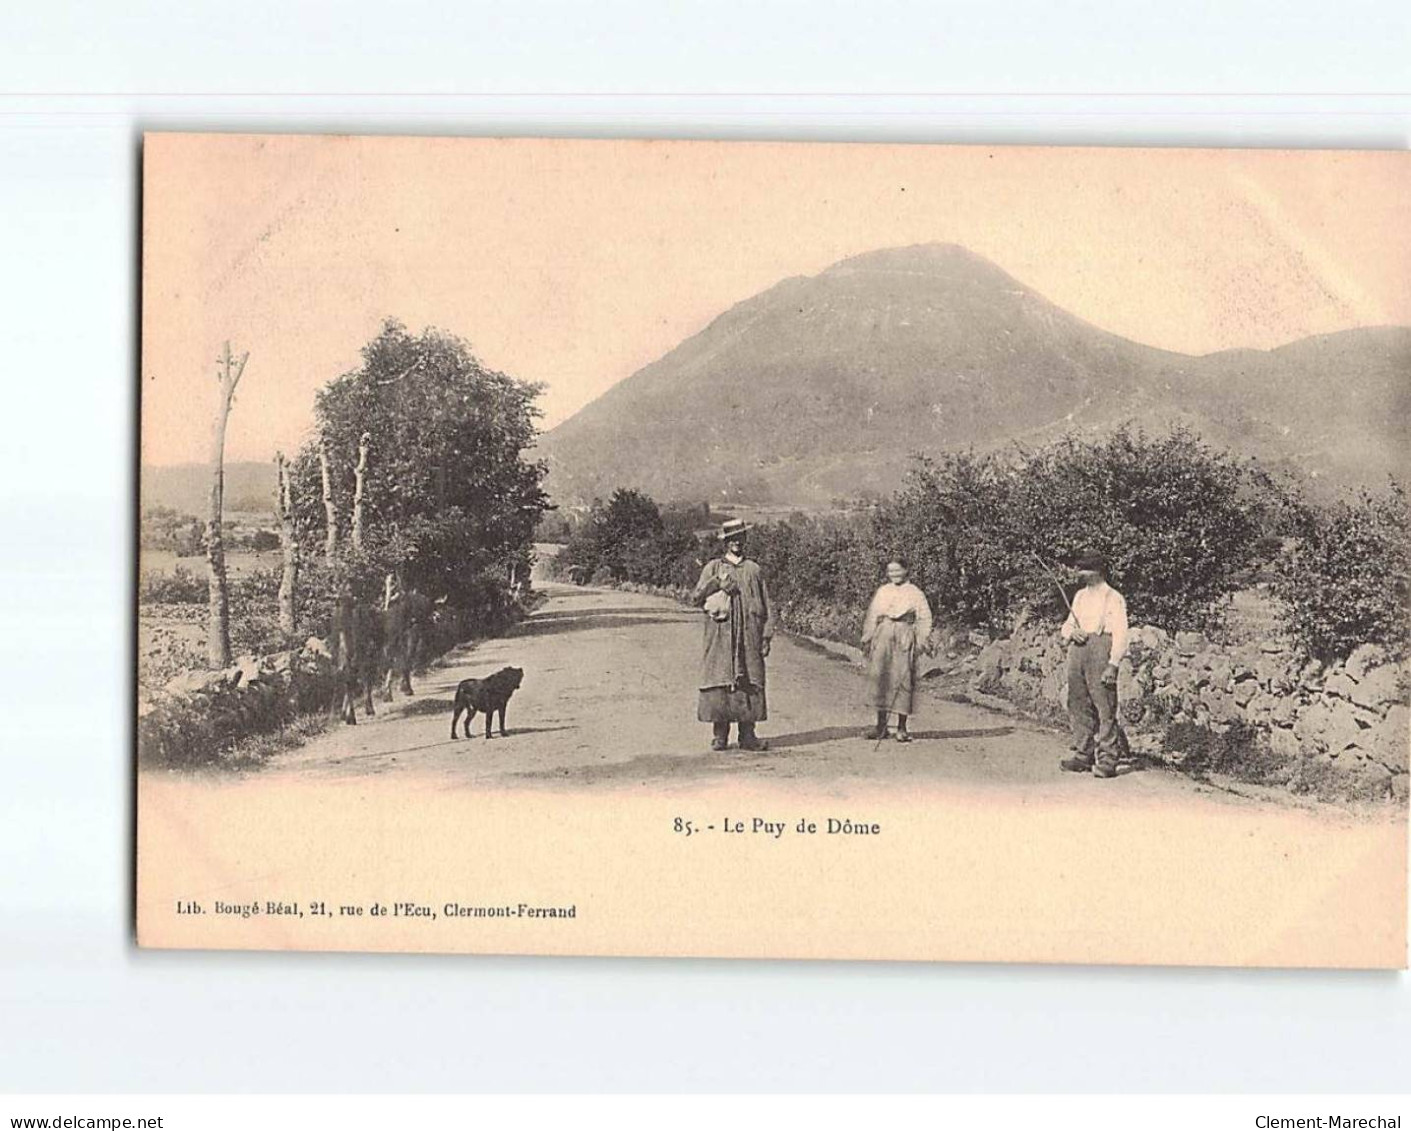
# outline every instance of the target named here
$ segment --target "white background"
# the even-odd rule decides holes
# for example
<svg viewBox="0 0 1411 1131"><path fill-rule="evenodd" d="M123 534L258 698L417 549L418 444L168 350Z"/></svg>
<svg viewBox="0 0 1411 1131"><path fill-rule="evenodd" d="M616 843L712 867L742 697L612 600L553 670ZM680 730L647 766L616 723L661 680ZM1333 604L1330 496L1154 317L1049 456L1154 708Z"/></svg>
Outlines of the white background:
<svg viewBox="0 0 1411 1131"><path fill-rule="evenodd" d="M0 18L0 641L0 1091L218 1091L724 1089L1375 1091L1406 1088L1411 1062L1411 983L1396 974L904 965L138 953L129 942L131 625L139 132L146 127L493 134L1405 147L1411 122L1411 18L1399 3L838 3L387 4L187 3L12 4Z"/></svg>

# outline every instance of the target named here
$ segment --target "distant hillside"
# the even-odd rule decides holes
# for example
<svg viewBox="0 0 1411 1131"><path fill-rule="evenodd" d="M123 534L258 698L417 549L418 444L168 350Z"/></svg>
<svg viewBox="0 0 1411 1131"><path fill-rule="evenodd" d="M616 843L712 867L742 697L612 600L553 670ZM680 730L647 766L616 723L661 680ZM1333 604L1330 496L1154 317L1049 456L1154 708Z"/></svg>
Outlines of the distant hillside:
<svg viewBox="0 0 1411 1131"><path fill-rule="evenodd" d="M203 518L207 512L211 479L209 466L205 464L185 464L179 465L141 468L141 507L164 506ZM252 510L273 511L275 502L276 472L273 462L234 462L225 464L224 504L228 511Z"/></svg>
<svg viewBox="0 0 1411 1131"><path fill-rule="evenodd" d="M1271 460L1281 459L1335 484L1380 486L1391 473L1405 481L1411 466L1411 327L1376 327L1311 337L1268 351L1243 350L1212 354L1201 360L1209 414L1221 413L1209 430L1236 427L1231 443Z"/></svg>
<svg viewBox="0 0 1411 1131"><path fill-rule="evenodd" d="M550 467L548 487L557 502L582 502L621 486L639 487L659 498L808 502L892 489L916 451L1042 443L1068 432L1102 432L1128 420L1154 430L1185 422L1213 441L1344 484L1377 483L1408 468L1404 439L1411 401L1411 328L1377 328L1324 336L1268 351L1233 351L1200 358L1156 349L1110 334L1065 312L979 256L952 244L873 251L841 262L812 278L790 278L726 311L698 334L628 378L543 437L538 451Z"/></svg>

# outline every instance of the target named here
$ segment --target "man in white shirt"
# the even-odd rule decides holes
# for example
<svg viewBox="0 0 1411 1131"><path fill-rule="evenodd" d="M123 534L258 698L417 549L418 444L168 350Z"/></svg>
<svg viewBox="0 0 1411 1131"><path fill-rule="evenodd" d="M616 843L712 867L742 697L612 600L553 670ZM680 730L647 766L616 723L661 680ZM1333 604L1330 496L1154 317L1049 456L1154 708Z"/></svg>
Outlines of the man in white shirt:
<svg viewBox="0 0 1411 1131"><path fill-rule="evenodd" d="M1101 554L1086 553L1074 563L1083 586L1073 598L1071 611L1060 633L1069 642L1067 703L1072 727L1073 755L1060 761L1061 769L1074 772L1092 772L1096 778L1115 778L1121 741L1117 717L1117 693L1118 667L1127 650L1128 622L1124 597L1107 583L1108 567Z"/></svg>

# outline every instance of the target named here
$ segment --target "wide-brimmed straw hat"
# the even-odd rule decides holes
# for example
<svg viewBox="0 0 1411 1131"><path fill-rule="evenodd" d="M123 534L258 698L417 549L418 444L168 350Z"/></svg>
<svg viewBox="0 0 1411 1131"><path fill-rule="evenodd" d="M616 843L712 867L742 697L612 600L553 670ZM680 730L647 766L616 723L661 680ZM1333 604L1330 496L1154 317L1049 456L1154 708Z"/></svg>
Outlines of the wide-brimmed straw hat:
<svg viewBox="0 0 1411 1131"><path fill-rule="evenodd" d="M722 542L741 537L753 528L753 524L748 524L739 519L730 519L723 523L717 536L717 540Z"/></svg>

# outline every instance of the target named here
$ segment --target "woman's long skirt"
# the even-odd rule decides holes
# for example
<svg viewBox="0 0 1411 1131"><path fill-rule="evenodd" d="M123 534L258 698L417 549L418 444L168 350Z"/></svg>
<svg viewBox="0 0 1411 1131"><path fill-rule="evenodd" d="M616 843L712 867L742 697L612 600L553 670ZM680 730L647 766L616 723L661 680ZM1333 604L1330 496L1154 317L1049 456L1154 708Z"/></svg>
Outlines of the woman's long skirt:
<svg viewBox="0 0 1411 1131"><path fill-rule="evenodd" d="M914 624L884 618L878 623L872 638L868 672L868 691L869 701L874 710L910 715L914 713L916 670L919 653Z"/></svg>

